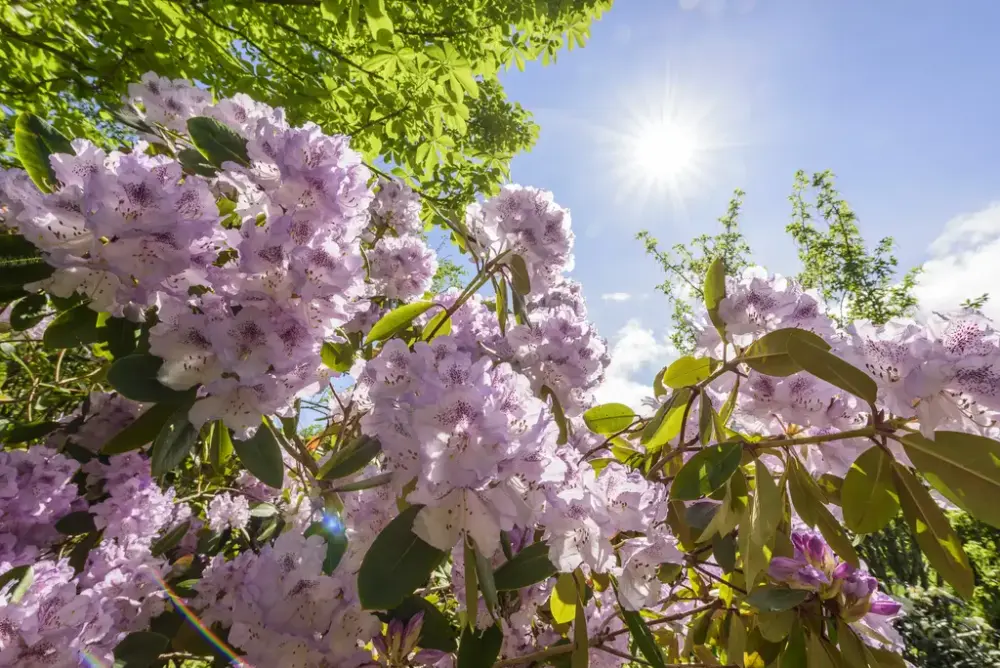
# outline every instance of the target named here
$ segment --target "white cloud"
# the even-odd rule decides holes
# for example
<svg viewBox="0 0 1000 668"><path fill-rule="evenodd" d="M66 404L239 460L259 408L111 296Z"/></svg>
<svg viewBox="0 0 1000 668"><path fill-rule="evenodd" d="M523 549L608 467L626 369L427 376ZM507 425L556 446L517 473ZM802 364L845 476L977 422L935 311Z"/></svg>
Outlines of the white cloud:
<svg viewBox="0 0 1000 668"><path fill-rule="evenodd" d="M652 329L644 328L638 319L629 320L615 335L611 349L611 362L606 372L605 381L594 391L598 403L617 402L624 403L638 411L642 411L642 399L652 396L652 379L657 371L678 355L677 350L665 339L657 339Z"/></svg>
<svg viewBox="0 0 1000 668"><path fill-rule="evenodd" d="M633 296L629 293L623 292L615 292L613 293L605 293L601 295L601 299L605 301L612 301L621 302L630 300Z"/></svg>
<svg viewBox="0 0 1000 668"><path fill-rule="evenodd" d="M923 272L915 292L922 308L943 311L955 310L965 299L976 297L985 292L991 293L991 298L984 308L985 315L1000 321L1000 262L1000 201L978 212L957 216L946 223L942 232L929 246L931 257L923 266Z"/></svg>

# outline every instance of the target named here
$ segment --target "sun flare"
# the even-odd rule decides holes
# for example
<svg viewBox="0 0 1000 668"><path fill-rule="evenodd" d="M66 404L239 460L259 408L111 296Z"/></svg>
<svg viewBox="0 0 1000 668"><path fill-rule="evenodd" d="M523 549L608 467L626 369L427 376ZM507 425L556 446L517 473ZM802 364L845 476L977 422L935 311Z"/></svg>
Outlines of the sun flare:
<svg viewBox="0 0 1000 668"><path fill-rule="evenodd" d="M702 148L696 135L691 129L682 127L669 118L651 119L637 128L634 135L631 139L630 158L636 168L642 171L647 179L666 184L676 181L692 171L699 152Z"/></svg>

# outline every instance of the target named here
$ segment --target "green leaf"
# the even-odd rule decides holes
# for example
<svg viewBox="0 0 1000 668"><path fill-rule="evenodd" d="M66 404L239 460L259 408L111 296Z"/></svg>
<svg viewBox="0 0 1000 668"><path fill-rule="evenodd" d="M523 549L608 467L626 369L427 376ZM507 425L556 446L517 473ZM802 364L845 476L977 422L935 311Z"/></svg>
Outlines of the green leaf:
<svg viewBox="0 0 1000 668"><path fill-rule="evenodd" d="M468 68L460 67L456 67L452 73L455 78L470 96L474 99L478 99L479 96L478 83L474 77L472 71Z"/></svg>
<svg viewBox="0 0 1000 668"><path fill-rule="evenodd" d="M916 434L910 434L901 439L907 454L914 465L936 489L973 516L996 527L1000 526L1000 443L992 439L973 434L950 431L937 431L933 441Z"/></svg>
<svg viewBox="0 0 1000 668"><path fill-rule="evenodd" d="M807 659L805 641L805 635L801 623L796 623L788 636L788 640L785 646L780 653L778 661L778 668L805 668Z"/></svg>
<svg viewBox="0 0 1000 668"><path fill-rule="evenodd" d="M476 570L479 588L487 605L490 610L496 610L498 606L498 597L493 570L487 558L482 553L478 546L473 545L475 561L474 566Z"/></svg>
<svg viewBox="0 0 1000 668"><path fill-rule="evenodd" d="M481 668L492 666L496 661L499 655L503 640L503 633L497 625L493 625L483 631L474 631L467 625L463 630L458 653L457 668Z"/></svg>
<svg viewBox="0 0 1000 668"><path fill-rule="evenodd" d="M117 391L126 398L141 402L152 402L177 401L184 393L165 386L156 378L162 363L161 359L147 353L137 353L120 358L113 363L107 373L107 381Z"/></svg>
<svg viewBox="0 0 1000 668"><path fill-rule="evenodd" d="M807 668L840 668L842 664L842 659L840 654L834 646L829 641L815 634L810 634L808 639L807 664Z"/></svg>
<svg viewBox="0 0 1000 668"><path fill-rule="evenodd" d="M587 623L587 615L581 592L577 591L577 603L573 625L573 641L574 646L570 656L570 668L589 668L589 641Z"/></svg>
<svg viewBox="0 0 1000 668"><path fill-rule="evenodd" d="M850 626L842 620L837 619L837 638L846 666L852 667L865 668L868 664L863 641L858 637ZM879 668L876 664L873 668Z"/></svg>
<svg viewBox="0 0 1000 668"><path fill-rule="evenodd" d="M173 414L178 410L178 404L174 402L164 402L151 406L132 422L107 441L101 449L101 454L107 455L120 454L138 449L150 442L159 434ZM180 405L189 409L194 397L192 392L188 401L183 401Z"/></svg>
<svg viewBox="0 0 1000 668"><path fill-rule="evenodd" d="M620 613L638 650L648 663L657 668L665 668L666 663L662 651L651 631L642 617L638 612L628 610L621 606L621 602L619 597L619 605ZM616 584L616 595L618 593Z"/></svg>
<svg viewBox="0 0 1000 668"><path fill-rule="evenodd" d="M380 42L380 33L383 31L387 32L390 37L394 32L392 20L388 15L385 8L384 0L364 0L365 16L369 30L373 39Z"/></svg>
<svg viewBox="0 0 1000 668"><path fill-rule="evenodd" d="M700 396L699 415L699 440L702 445L707 445L711 442L714 429L714 422L715 414L712 405L711 399L706 392L702 392Z"/></svg>
<svg viewBox="0 0 1000 668"><path fill-rule="evenodd" d="M62 153L75 154L70 141L37 116L29 113L21 113L16 120L14 132L14 143L18 158L30 178L41 191L50 193L58 182L50 162L50 156L54 153Z"/></svg>
<svg viewBox="0 0 1000 668"><path fill-rule="evenodd" d="M789 352L789 344L792 339L801 340L812 344L824 350L829 350L829 345L818 336L809 331L795 328L787 328L769 332L749 346L740 359L757 372L767 375L783 377L799 372L803 369L791 356Z"/></svg>
<svg viewBox="0 0 1000 668"><path fill-rule="evenodd" d="M712 538L712 550L716 561L725 573L731 573L735 569L736 561L736 540L730 535L723 536L716 532Z"/></svg>
<svg viewBox="0 0 1000 668"><path fill-rule="evenodd" d="M304 532L304 536L321 535L327 544L327 550L323 564L323 572L327 575L331 575L339 564L345 553L348 546L348 539L341 518L334 514L329 514L322 520L314 522Z"/></svg>
<svg viewBox="0 0 1000 668"><path fill-rule="evenodd" d="M345 373L349 371L353 364L355 351L352 345L348 342L323 342L321 350L321 357L324 364L328 367L334 370Z"/></svg>
<svg viewBox="0 0 1000 668"><path fill-rule="evenodd" d="M333 455L319 470L316 477L321 480L336 479L349 476L359 471L369 464L381 451L381 445L378 439L365 435L361 435L346 447Z"/></svg>
<svg viewBox="0 0 1000 668"><path fill-rule="evenodd" d="M877 393L877 385L871 376L829 352L829 346L824 342L820 347L800 334L789 338L788 343L788 353L794 363L807 372L874 405Z"/></svg>
<svg viewBox="0 0 1000 668"><path fill-rule="evenodd" d="M74 511L60 518L55 524L56 530L65 535L71 536L84 534L96 530L93 515L86 511Z"/></svg>
<svg viewBox="0 0 1000 668"><path fill-rule="evenodd" d="M725 325L719 313L719 304L726 295L725 273L726 269L722 257L716 257L711 263L706 274L703 290L705 305L711 321L718 331L722 340L726 342Z"/></svg>
<svg viewBox="0 0 1000 668"><path fill-rule="evenodd" d="M217 420L213 426L209 450L209 460L212 467L216 473L221 474L225 471L226 464L233 454L234 448L232 437L229 429L222 420Z"/></svg>
<svg viewBox="0 0 1000 668"><path fill-rule="evenodd" d="M758 574L765 570L772 556L775 537L783 512L783 498L767 467L758 459L755 466L756 487L752 501L745 512L750 524L742 524L740 532L740 543L744 564L744 577L748 586L752 586Z"/></svg>
<svg viewBox="0 0 1000 668"><path fill-rule="evenodd" d="M741 443L724 443L703 448L684 464L671 484L670 493L671 498L682 500L695 500L708 496L723 486L733 475L740 466L742 454Z"/></svg>
<svg viewBox="0 0 1000 668"><path fill-rule="evenodd" d="M557 440L557 445L565 445L568 441L569 430L568 422L563 409L555 393L547 386L543 385L540 389L540 397L544 400L547 398L552 401L550 407L559 430L559 434Z"/></svg>
<svg viewBox="0 0 1000 668"><path fill-rule="evenodd" d="M188 520L172 528L153 543L150 549L153 556L161 556L177 545L185 537L191 526L191 521Z"/></svg>
<svg viewBox="0 0 1000 668"><path fill-rule="evenodd" d="M396 619L406 623L416 614L423 612L423 621L419 638L417 644L420 648L434 649L447 653L454 652L457 647L458 630L449 622L447 617L431 602L419 596L408 596L400 605L380 617L385 622Z"/></svg>
<svg viewBox="0 0 1000 668"><path fill-rule="evenodd" d="M159 655L168 648L170 641L167 637L157 633L145 631L129 633L114 649L114 668L147 668L157 662Z"/></svg>
<svg viewBox="0 0 1000 668"><path fill-rule="evenodd" d="M43 344L50 349L62 349L75 347L79 345L94 343L100 341L101 337L98 331L98 313L90 309L87 304L80 304L60 314L49 324L43 335Z"/></svg>
<svg viewBox="0 0 1000 668"><path fill-rule="evenodd" d="M688 404L691 400L693 389L685 387L674 391L668 402L664 403L644 429L639 440L647 445L647 450L655 451L661 449L673 439L678 436L685 421L685 417L688 412Z"/></svg>
<svg viewBox="0 0 1000 668"><path fill-rule="evenodd" d="M525 260L521 255L515 254L511 256L508 264L511 274L511 285L514 291L521 296L529 295L531 290L530 277Z"/></svg>
<svg viewBox="0 0 1000 668"><path fill-rule="evenodd" d="M556 573L556 568L551 562L548 555L550 547L544 542L536 542L524 548L511 559L497 569L494 574L494 581L497 589L503 591L515 590L544 581Z"/></svg>
<svg viewBox="0 0 1000 668"><path fill-rule="evenodd" d="M697 358L685 355L668 366L662 377L662 383L670 388L677 389L688 386L694 386L710 377L718 363L717 361L707 357Z"/></svg>
<svg viewBox="0 0 1000 668"><path fill-rule="evenodd" d="M175 409L154 440L152 445L150 462L152 476L158 477L172 470L181 464L191 451L198 436L198 429L193 426L188 419L189 406L183 406Z"/></svg>
<svg viewBox="0 0 1000 668"><path fill-rule="evenodd" d="M845 524L852 531L859 533L871 533L881 530L899 511L899 499L892 482L892 460L879 446L873 446L858 457L845 477L840 495Z"/></svg>
<svg viewBox="0 0 1000 668"><path fill-rule="evenodd" d="M826 507L823 493L811 475L807 472L794 459L789 462L790 475L789 488L794 506L800 517L809 526L818 528L826 541L841 558L857 567L859 563L858 555L843 527Z"/></svg>
<svg viewBox="0 0 1000 668"><path fill-rule="evenodd" d="M667 401L663 402L651 418L645 424L640 434L640 443L645 444L649 443L657 433L673 404L676 400L679 393L687 390L685 389L674 393Z"/></svg>
<svg viewBox="0 0 1000 668"><path fill-rule="evenodd" d="M573 621L576 615L577 599L577 586L575 577L573 573L561 573L558 577L550 598L550 610L554 620L558 624L566 624Z"/></svg>
<svg viewBox="0 0 1000 668"><path fill-rule="evenodd" d="M590 430L598 434L611 434L623 431L629 427L637 416L631 408L621 403L607 403L590 408L583 415L584 422Z"/></svg>
<svg viewBox="0 0 1000 668"><path fill-rule="evenodd" d="M277 507L270 503L261 502L256 504L251 508L250 513L251 517L267 518L276 516L278 513Z"/></svg>
<svg viewBox="0 0 1000 668"><path fill-rule="evenodd" d="M184 148L178 152L177 158L184 172L210 178L216 176L217 172L216 167L211 164L202 153L195 149L189 148Z"/></svg>
<svg viewBox="0 0 1000 668"><path fill-rule="evenodd" d="M34 579L34 573L31 565L22 565L10 569L0 576L0 590L2 590L11 582L15 583L9 592L7 598L8 605L14 605L18 604L31 586Z"/></svg>
<svg viewBox="0 0 1000 668"><path fill-rule="evenodd" d="M763 638L770 642L776 643L785 639L795 624L797 617L796 613L792 608L773 612L765 611L760 611L757 615L757 626L760 631Z"/></svg>
<svg viewBox="0 0 1000 668"><path fill-rule="evenodd" d="M393 475L390 471L367 478L338 485L332 488L331 491L338 492L350 492L363 490L372 488L387 484L392 481Z"/></svg>
<svg viewBox="0 0 1000 668"><path fill-rule="evenodd" d="M251 438L247 440L233 440L233 446L238 458L250 473L269 486L276 489L281 489L283 482L284 468L280 446L273 432L268 425L262 424Z"/></svg>
<svg viewBox="0 0 1000 668"><path fill-rule="evenodd" d="M43 294L31 294L15 302L10 311L9 320L12 331L23 331L37 325L45 317L47 309L47 297Z"/></svg>
<svg viewBox="0 0 1000 668"><path fill-rule="evenodd" d="M879 668L908 668L909 665L899 655L887 650L871 646L865 645L865 648L869 655L876 660Z"/></svg>
<svg viewBox="0 0 1000 668"><path fill-rule="evenodd" d="M404 329L416 318L436 305L432 302L422 301L400 306L381 317L372 328L365 339L366 344L379 340L387 339Z"/></svg>
<svg viewBox="0 0 1000 668"><path fill-rule="evenodd" d="M46 435L56 429L61 425L57 422L51 421L38 421L33 423L17 424L10 428L3 436L3 443L8 444L17 444L31 441Z"/></svg>
<svg viewBox="0 0 1000 668"><path fill-rule="evenodd" d="M213 165L218 168L222 168L224 162L233 162L243 166L249 166L250 162L247 150L246 140L224 124L212 118L206 117L194 117L187 120L187 126L192 142L202 155Z"/></svg>
<svg viewBox="0 0 1000 668"><path fill-rule="evenodd" d="M136 346L136 337L141 326L124 318L111 317L98 329L103 342L107 343L108 349L116 360L135 352Z"/></svg>
<svg viewBox="0 0 1000 668"><path fill-rule="evenodd" d="M793 609L807 600L813 594L806 590L784 588L771 585L765 585L752 590L745 600L747 604L763 612L779 612Z"/></svg>
<svg viewBox="0 0 1000 668"><path fill-rule="evenodd" d="M449 313L443 310L436 314L428 320L421 333L421 340L430 341L440 336L450 335L452 330L452 321Z"/></svg>
<svg viewBox="0 0 1000 668"><path fill-rule="evenodd" d="M0 288L4 288L0 301L10 301L24 295L22 286L28 283L45 279L52 275L54 268L46 263L44 257L36 246L20 235L14 234L1 234L0 239Z"/></svg>
<svg viewBox="0 0 1000 668"><path fill-rule="evenodd" d="M730 614L727 634L726 651L727 660L728 664L737 666L743 668L744 664L744 654L747 643L747 635L746 628L738 614Z"/></svg>
<svg viewBox="0 0 1000 668"><path fill-rule="evenodd" d="M906 468L894 463L893 474L904 516L921 549L933 568L965 598L971 599L974 587L974 576L959 538L954 531L943 513L917 478Z"/></svg>
<svg viewBox="0 0 1000 668"><path fill-rule="evenodd" d="M472 629L476 628L478 609L478 572L472 565L475 559L474 549L466 539L463 546L464 552L464 597L465 611L460 619L464 619L463 626Z"/></svg>
<svg viewBox="0 0 1000 668"><path fill-rule="evenodd" d="M431 546L415 535L412 530L414 519L423 506L414 504L405 510L388 524L376 538L363 559L358 575L358 593L364 609L393 609L418 588L426 583L431 573L446 557L446 553Z"/></svg>

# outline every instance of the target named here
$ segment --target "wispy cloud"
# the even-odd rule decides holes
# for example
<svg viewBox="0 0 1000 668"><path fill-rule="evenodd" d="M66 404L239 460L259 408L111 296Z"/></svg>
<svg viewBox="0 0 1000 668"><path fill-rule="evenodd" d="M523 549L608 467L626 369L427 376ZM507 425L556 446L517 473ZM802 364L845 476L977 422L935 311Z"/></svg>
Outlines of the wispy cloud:
<svg viewBox="0 0 1000 668"><path fill-rule="evenodd" d="M594 393L599 403L614 402L625 403L635 410L642 411L642 400L652 395L652 380L656 371L678 356L676 349L664 338L658 339L652 329L643 327L640 321L634 319L629 321L615 335L611 349L611 361L602 384Z"/></svg>
<svg viewBox="0 0 1000 668"><path fill-rule="evenodd" d="M954 310L965 300L990 291L991 297L984 310L989 317L1000 320L1000 249L1000 202L996 202L978 212L956 216L946 223L941 233L929 246L930 258L923 266L923 272L915 292L922 308L943 311Z"/></svg>
<svg viewBox="0 0 1000 668"><path fill-rule="evenodd" d="M610 301L623 302L632 299L632 295L630 293L622 292L614 292L612 293L605 293L601 295L601 299L605 301Z"/></svg>

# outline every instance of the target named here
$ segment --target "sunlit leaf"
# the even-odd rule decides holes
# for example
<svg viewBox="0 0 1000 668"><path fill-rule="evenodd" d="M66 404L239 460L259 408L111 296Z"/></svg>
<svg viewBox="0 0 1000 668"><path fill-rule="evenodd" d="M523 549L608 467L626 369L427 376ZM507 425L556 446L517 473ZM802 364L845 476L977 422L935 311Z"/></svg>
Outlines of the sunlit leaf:
<svg viewBox="0 0 1000 668"><path fill-rule="evenodd" d="M612 434L625 430L630 426L637 416L631 408L621 403L607 403L590 408L584 413L583 418L585 423L591 431L600 434Z"/></svg>
<svg viewBox="0 0 1000 668"><path fill-rule="evenodd" d="M904 467L894 462L893 474L904 516L923 553L935 570L965 598L971 598L974 587L974 576L960 540L943 513L917 478Z"/></svg>
<svg viewBox="0 0 1000 668"><path fill-rule="evenodd" d="M382 316L370 330L365 340L366 344L374 341L387 339L404 329L416 318L436 305L432 302L422 301L408 304L399 307Z"/></svg>
<svg viewBox="0 0 1000 668"><path fill-rule="evenodd" d="M975 517L996 527L1000 526L1000 443L990 438L962 432L938 431L932 441L917 434L910 434L902 438L906 452L913 464L937 490Z"/></svg>
<svg viewBox="0 0 1000 668"><path fill-rule="evenodd" d="M376 538L364 556L358 575L358 594L364 609L392 609L427 581L431 573L446 557L446 553L431 546L415 535L412 530L413 521L423 506L413 505L405 510L388 524Z"/></svg>
<svg viewBox="0 0 1000 668"><path fill-rule="evenodd" d="M899 511L899 500L892 481L892 460L879 446L873 446L858 457L845 477L841 491L841 498L844 520L848 528L857 533L870 533L881 530Z"/></svg>
<svg viewBox="0 0 1000 668"><path fill-rule="evenodd" d="M741 357L742 361L756 371L766 375L783 377L799 372L802 368L791 356L789 352L789 342L793 339L805 341L824 350L829 350L829 345L819 337L811 332L795 328L773 330L751 344Z"/></svg>
<svg viewBox="0 0 1000 668"><path fill-rule="evenodd" d="M724 485L740 466L742 447L740 443L726 443L703 448L687 461L677 474L670 488L671 498L682 500L696 500L707 496Z"/></svg>
<svg viewBox="0 0 1000 668"><path fill-rule="evenodd" d="M268 425L262 424L251 438L247 440L234 439L232 443L238 458L250 473L272 488L278 489L282 487L284 476L284 466L280 446L274 434Z"/></svg>

